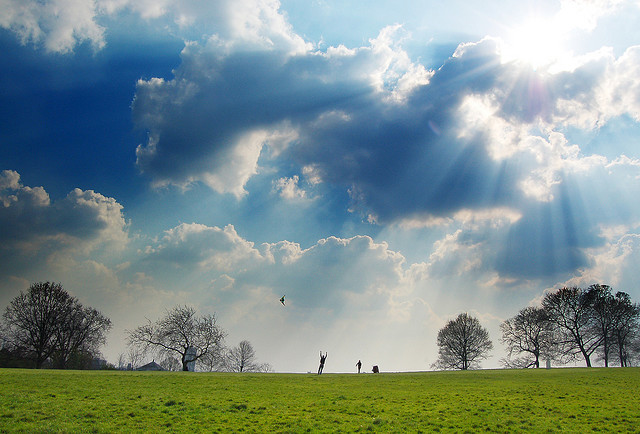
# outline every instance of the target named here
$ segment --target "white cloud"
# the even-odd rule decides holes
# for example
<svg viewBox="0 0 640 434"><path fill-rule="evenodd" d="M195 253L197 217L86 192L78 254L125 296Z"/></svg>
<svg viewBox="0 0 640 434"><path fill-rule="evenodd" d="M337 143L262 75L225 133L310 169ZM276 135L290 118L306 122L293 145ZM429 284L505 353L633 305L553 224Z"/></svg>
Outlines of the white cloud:
<svg viewBox="0 0 640 434"><path fill-rule="evenodd" d="M494 208L474 210L460 210L454 214L454 220L460 222L465 228L479 229L485 227L496 229L502 228L518 221L523 216L518 210L505 207L497 207L499 208Z"/></svg>
<svg viewBox="0 0 640 434"><path fill-rule="evenodd" d="M128 228L122 213L122 207L115 199L106 197L91 190L86 191L75 189L62 199L52 202L43 187L34 187L22 186L18 172L5 170L0 175L0 222L3 257L14 252L25 255L43 254L47 256L61 251L89 251L107 242L117 249L123 248L128 241Z"/></svg>
<svg viewBox="0 0 640 434"><path fill-rule="evenodd" d="M145 19L157 18L167 14L172 3L179 4L183 2L178 1L173 3L169 0L138 0L134 1L130 0L99 0L100 9L107 14L113 14L127 8L139 14Z"/></svg>
<svg viewBox="0 0 640 434"><path fill-rule="evenodd" d="M299 244L297 243L286 241L281 241L279 242L270 244L266 243L261 246L261 250L269 262L273 264L278 263L288 265L293 263L300 259L304 253Z"/></svg>
<svg viewBox="0 0 640 434"><path fill-rule="evenodd" d="M604 85L606 92L605 108L602 110L610 117L617 116L623 114L628 114L633 117L636 121L640 122L640 45L628 48L622 56L615 61L611 68L610 74L605 77Z"/></svg>
<svg viewBox="0 0 640 434"><path fill-rule="evenodd" d="M227 17L224 21L229 24L230 39L245 41L253 46L257 45L267 48L275 48L279 50L285 47L292 53L299 53L307 51L311 48L310 44L305 42L301 37L294 33L290 25L279 11L280 5L279 0L245 0L241 1L227 1L225 6Z"/></svg>
<svg viewBox="0 0 640 434"><path fill-rule="evenodd" d="M449 224L451 230L434 243L432 252L421 270L428 279L444 279L455 276L459 278L465 276L469 280L479 283L491 280L498 282L500 278L494 271L495 254L506 235L513 225L519 221L521 216L517 211L506 209L495 209L475 211L467 210L458 212Z"/></svg>
<svg viewBox="0 0 640 434"><path fill-rule="evenodd" d="M442 239L437 241L434 245L434 251L429 258L429 275L434 276L460 275L476 271L482 264L482 256L479 250L481 243L476 240L465 239L463 230L458 230L452 234L448 234Z"/></svg>
<svg viewBox="0 0 640 434"><path fill-rule="evenodd" d="M197 224L182 224L170 230L154 245L150 245L144 253L144 266L147 274L170 269L173 274L190 273L190 281L203 281L202 285L215 290L233 286L235 297L244 297L243 291L259 287L269 288L274 293L283 292L303 309L314 306L334 309L349 299L349 294L372 295L371 301L381 298L372 304L382 308L401 282L403 275L404 256L389 249L387 243L376 243L369 237L361 236L345 239L334 237L322 239L307 249L301 249L299 244L286 241L264 244L258 248L251 242L240 237L231 224L223 229ZM358 301L356 308L361 309L362 302ZM173 277L180 282L178 276Z"/></svg>
<svg viewBox="0 0 640 434"><path fill-rule="evenodd" d="M152 20L164 19L173 25L171 31L188 39L204 35L208 36L227 52L249 49L286 50L291 53L304 52L311 48L311 44L307 43L298 35L294 33L286 18L280 11L280 2L276 0L225 0L206 2L195 0L99 0L101 10L108 14L113 14L126 9L140 15L143 19Z"/></svg>
<svg viewBox="0 0 640 434"><path fill-rule="evenodd" d="M383 28L375 39L370 40L372 57L378 61L373 64L369 74L373 88L384 94L386 100L404 102L409 94L417 87L428 84L429 80L433 75L433 71L428 71L422 64L414 64L408 55L401 47L403 37L399 35L402 29L399 24Z"/></svg>
<svg viewBox="0 0 640 434"><path fill-rule="evenodd" d="M396 224L400 227L406 229L429 228L431 227L446 226L452 223L453 219L449 217L436 217L428 214L424 215L414 216L402 219Z"/></svg>
<svg viewBox="0 0 640 434"><path fill-rule="evenodd" d="M14 31L25 44L30 42L38 45L43 44L47 51L66 53L74 50L77 45L85 41L90 42L95 49L101 49L105 44L104 33L105 29L96 22L97 9L95 0L0 0L0 26Z"/></svg>
<svg viewBox="0 0 640 434"><path fill-rule="evenodd" d="M640 180L640 159L634 158L630 158L625 155L621 155L614 160L605 165L610 175L614 174L614 171L618 176L622 173L627 175L627 180Z"/></svg>
<svg viewBox="0 0 640 434"><path fill-rule="evenodd" d="M520 185L523 193L540 201L551 201L554 197L552 191L553 187L562 182L562 175L584 166L585 163L594 158L585 159L580 157L578 145L570 145L562 134L554 132L549 135L548 141L538 136L530 136L524 139L522 148L534 156L536 163L536 167L532 168L528 176L522 180Z"/></svg>
<svg viewBox="0 0 640 434"><path fill-rule="evenodd" d="M228 51L259 47L263 49L286 49L292 53L305 52L312 46L293 32L285 17L280 11L280 2L276 0L230 0L206 2L195 0L46 0L0 0L0 26L14 31L24 43L43 44L47 51L67 53L73 51L78 44L88 40L96 50L105 46L105 29L98 23L100 19L120 13L131 12L146 20L163 20L174 34L181 35L187 39L204 35L214 36Z"/></svg>
<svg viewBox="0 0 640 434"><path fill-rule="evenodd" d="M8 170L3 170L0 177L0 190L4 195L6 190L17 190L21 188L20 181L20 175L16 171ZM9 200L8 196L6 197L0 196L2 198L5 207L10 205L8 202L4 202L5 200Z"/></svg>
<svg viewBox="0 0 640 434"><path fill-rule="evenodd" d="M454 225L460 225L468 229L472 228L485 227L497 228L510 225L518 221L522 216L518 210L505 207L496 207L498 208L476 209L463 209L456 212L451 217L442 218L429 215L421 216L416 216L400 220L397 224L400 228L409 229L444 227Z"/></svg>
<svg viewBox="0 0 640 434"><path fill-rule="evenodd" d="M309 184L314 185L320 184L322 181L322 176L318 168L312 165L302 167L302 173Z"/></svg>
<svg viewBox="0 0 640 434"><path fill-rule="evenodd" d="M487 138L488 153L496 160L506 160L522 149L521 142L527 131L527 126L509 121L499 116L497 103L492 95L480 95L472 94L465 97L459 106L458 111L461 118L460 127L458 131L458 138L465 140L471 140L480 133L485 134Z"/></svg>
<svg viewBox="0 0 640 434"><path fill-rule="evenodd" d="M633 298L640 295L637 290L637 280L635 273L640 265L640 236L637 232L639 225L627 226L605 227L601 228L601 235L607 240L604 245L586 250L590 260L590 265L581 269L573 276L565 281L559 282L551 289L567 286L587 287L592 284L598 283L610 285L616 290L624 291L631 294Z"/></svg>
<svg viewBox="0 0 640 434"><path fill-rule="evenodd" d="M183 223L176 227L166 231L164 236L156 246L148 246L146 250L148 260L153 262L157 261L161 264L169 264L178 268L191 269L199 267L203 269L213 269L227 273L232 271L241 272L247 267L256 267L255 262L263 260L258 250L254 248L253 243L245 240L238 235L233 225L228 225L224 228L214 227L194 223L190 224Z"/></svg>
<svg viewBox="0 0 640 434"><path fill-rule="evenodd" d="M640 91L640 46L633 46L626 49L620 57L616 58L611 48L603 48L592 53L566 60L567 68L550 77L549 89L557 90L558 95L550 120L550 124L559 126L564 125L574 126L583 129L595 129L601 127L611 119L623 115L628 115L637 121L640 120L640 99L638 95Z"/></svg>
<svg viewBox="0 0 640 434"><path fill-rule="evenodd" d="M463 209L445 219L441 219L430 217L411 219L402 222L398 225L401 229L414 231L417 236L425 227L432 234L443 233L432 244L428 258L425 262L411 264L408 268L406 276L409 282L414 282L410 286L417 288L424 284L428 286L436 282L444 282L449 278L452 285L460 284L467 285L471 282L476 287L485 289L517 286L522 282L507 275L502 275L497 268L498 253L502 249L510 231L519 224L523 216L522 211L514 208L500 207L483 209Z"/></svg>
<svg viewBox="0 0 640 434"><path fill-rule="evenodd" d="M289 178L285 177L279 179L274 182L274 190L279 193L282 198L289 200L296 200L305 199L307 196L306 191L299 187L299 175L295 175Z"/></svg>
<svg viewBox="0 0 640 434"><path fill-rule="evenodd" d="M243 196L246 192L244 186L249 179L257 173L258 159L263 146L269 135L267 131L261 130L256 131L251 131L238 138L230 149L224 154L220 156L220 163L216 164L216 170L204 172L201 176L202 181L213 189L221 193L231 193L238 197Z"/></svg>

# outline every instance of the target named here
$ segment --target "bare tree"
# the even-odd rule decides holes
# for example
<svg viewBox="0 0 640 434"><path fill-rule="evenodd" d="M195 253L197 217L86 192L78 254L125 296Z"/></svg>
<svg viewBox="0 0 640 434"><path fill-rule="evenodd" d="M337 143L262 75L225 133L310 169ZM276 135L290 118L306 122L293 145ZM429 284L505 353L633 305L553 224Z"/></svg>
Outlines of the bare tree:
<svg viewBox="0 0 640 434"><path fill-rule="evenodd" d="M224 337L224 333L218 326L214 315L196 316L195 309L185 306L178 306L166 312L165 316L153 324L149 319L147 324L128 332L129 345L146 349L152 349L161 354L170 354L179 355L183 371L188 371L189 364L202 358L222 344Z"/></svg>
<svg viewBox="0 0 640 434"><path fill-rule="evenodd" d="M84 307L74 298L71 309L67 314L57 331L55 352L54 350L52 357L57 367L63 369L67 367L71 358L76 357L82 353L89 355L89 359L98 354L100 346L106 343L106 333L111 329L111 321L94 308Z"/></svg>
<svg viewBox="0 0 640 434"><path fill-rule="evenodd" d="M73 300L60 284L45 282L31 285L26 293L22 292L9 303L3 316L5 324L6 338L12 347L24 349L33 360L36 368L41 368L43 364L55 350L55 340L59 325L69 309Z"/></svg>
<svg viewBox="0 0 640 434"><path fill-rule="evenodd" d="M170 371L178 371L182 370L182 366L179 360L175 357L171 355L166 355L166 356L162 361L160 364L165 370Z"/></svg>
<svg viewBox="0 0 640 434"><path fill-rule="evenodd" d="M591 356L601 344L602 338L594 324L594 314L590 298L586 296L586 292L578 287L568 288L564 287L553 293L547 293L544 298L542 304L555 326L559 336L558 347L563 355L571 357L582 355L588 367L592 367Z"/></svg>
<svg viewBox="0 0 640 434"><path fill-rule="evenodd" d="M260 371L260 366L257 362L255 352L250 342L246 340L242 340L238 346L230 349L227 354L227 367L230 372L256 372Z"/></svg>
<svg viewBox="0 0 640 434"><path fill-rule="evenodd" d="M635 339L636 343L640 334L640 306L636 303L632 303L629 294L622 292L617 292L613 299L613 319L612 330L613 344L616 350L613 353L613 358L617 358L621 367L630 366L630 356L636 348L633 344Z"/></svg>
<svg viewBox="0 0 640 434"><path fill-rule="evenodd" d="M439 355L438 359L432 366L441 369L458 369L465 370L475 368L479 366L479 361L485 359L493 348L493 345L489 338L488 331L482 327L478 319L469 315L466 313L462 313L455 319L448 322L438 333L437 342L439 349Z"/></svg>
<svg viewBox="0 0 640 434"><path fill-rule="evenodd" d="M141 366L142 363L145 358L146 354L145 348L133 346L129 345L125 357L127 364L125 369L134 370Z"/></svg>
<svg viewBox="0 0 640 434"><path fill-rule="evenodd" d="M199 360L201 366L200 370L212 372L221 372L227 370L227 362L226 358L228 351L221 343L211 351L210 351Z"/></svg>
<svg viewBox="0 0 640 434"><path fill-rule="evenodd" d="M3 316L5 336L9 345L25 353L34 363L36 368L41 368L46 361L53 357L58 367L65 368L71 356L77 359L86 359L96 355L100 346L105 342L106 333L111 327L111 321L93 308L85 308L59 284L48 282L39 282L31 285L26 293L22 292L10 302Z"/></svg>
<svg viewBox="0 0 640 434"><path fill-rule="evenodd" d="M615 312L616 304L609 285L593 284L585 291L585 296L591 310L591 319L593 323L594 331L600 338L600 344L597 351L602 357L605 367L609 367L609 359L614 343L613 331L615 318Z"/></svg>
<svg viewBox="0 0 640 434"><path fill-rule="evenodd" d="M553 325L550 321L547 313L544 309L535 307L526 307L518 312L514 317L506 320L501 325L502 336L501 340L507 347L508 358L503 363L506 367L526 368L531 367L540 368L540 357L551 358L554 343L553 340ZM516 358L512 358L513 354L517 355L525 353L524 357Z"/></svg>
<svg viewBox="0 0 640 434"><path fill-rule="evenodd" d="M640 366L640 334L636 333L634 337L629 340L627 347L627 351L625 359L626 361L626 366Z"/></svg>
<svg viewBox="0 0 640 434"><path fill-rule="evenodd" d="M274 370L271 364L267 363L261 363L258 367L256 372L267 373L274 372Z"/></svg>
<svg viewBox="0 0 640 434"><path fill-rule="evenodd" d="M126 356L124 353L120 353L118 356L116 367L119 370L126 370L127 368Z"/></svg>

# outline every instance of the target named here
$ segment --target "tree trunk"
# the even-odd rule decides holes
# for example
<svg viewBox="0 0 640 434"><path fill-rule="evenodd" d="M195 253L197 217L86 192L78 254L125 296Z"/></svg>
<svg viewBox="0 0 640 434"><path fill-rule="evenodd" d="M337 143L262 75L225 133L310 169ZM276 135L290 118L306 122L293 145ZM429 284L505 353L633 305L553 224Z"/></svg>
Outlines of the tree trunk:
<svg viewBox="0 0 640 434"><path fill-rule="evenodd" d="M181 360L182 364L182 371L188 371L188 363L186 359L186 354L182 354Z"/></svg>
<svg viewBox="0 0 640 434"><path fill-rule="evenodd" d="M621 338L620 333L619 331L616 331L615 340L615 344L617 351L620 363L620 367L624 367L625 365L623 353L623 347Z"/></svg>
<svg viewBox="0 0 640 434"><path fill-rule="evenodd" d="M583 350L583 355L585 359L586 365L588 367L592 367L591 364L590 356Z"/></svg>

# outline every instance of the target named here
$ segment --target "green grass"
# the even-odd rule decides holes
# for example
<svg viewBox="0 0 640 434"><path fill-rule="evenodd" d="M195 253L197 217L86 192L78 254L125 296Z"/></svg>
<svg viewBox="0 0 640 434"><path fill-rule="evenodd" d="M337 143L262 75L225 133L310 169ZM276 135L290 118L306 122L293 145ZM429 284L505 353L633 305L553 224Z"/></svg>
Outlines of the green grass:
<svg viewBox="0 0 640 434"><path fill-rule="evenodd" d="M32 370L0 369L0 432L266 432L481 432L582 432L595 431L640 432L640 368L527 370L491 370L487 371L375 374L248 374Z"/></svg>

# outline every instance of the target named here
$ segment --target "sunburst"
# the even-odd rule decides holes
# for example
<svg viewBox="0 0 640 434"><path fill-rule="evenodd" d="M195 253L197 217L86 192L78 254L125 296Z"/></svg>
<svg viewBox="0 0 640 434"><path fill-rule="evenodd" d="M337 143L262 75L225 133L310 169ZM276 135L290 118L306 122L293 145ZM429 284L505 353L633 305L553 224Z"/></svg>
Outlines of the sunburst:
<svg viewBox="0 0 640 434"><path fill-rule="evenodd" d="M532 18L524 23L510 29L503 42L502 53L503 62L509 62L516 61L528 64L534 69L538 69L548 67L561 60L567 54L565 46L566 36L566 29L556 19Z"/></svg>

